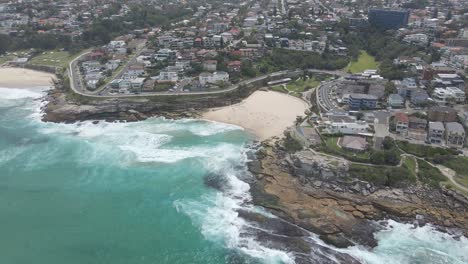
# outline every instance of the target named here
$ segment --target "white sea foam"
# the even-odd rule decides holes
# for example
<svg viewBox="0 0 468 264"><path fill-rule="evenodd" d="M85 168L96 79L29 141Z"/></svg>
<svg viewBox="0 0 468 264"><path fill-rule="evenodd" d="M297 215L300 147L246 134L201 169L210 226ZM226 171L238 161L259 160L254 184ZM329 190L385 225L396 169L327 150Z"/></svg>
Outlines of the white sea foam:
<svg viewBox="0 0 468 264"><path fill-rule="evenodd" d="M388 228L376 234L379 243L377 247L370 251L364 248L358 246L343 250L342 251L355 256L369 264L389 264L393 263L404 264L420 263L443 264L461 264L468 263L468 238L462 237L457 240L448 234L437 231L432 226L428 225L414 228L412 224L403 224L390 220Z"/></svg>
<svg viewBox="0 0 468 264"><path fill-rule="evenodd" d="M43 96L43 93L44 89L40 88L34 90L32 89L27 89L7 88L0 88L0 99L12 100L16 99L33 98L39 98Z"/></svg>
<svg viewBox="0 0 468 264"><path fill-rule="evenodd" d="M237 209L259 211L250 204L251 198L249 191L250 187L247 183L239 179L236 175L240 173L248 173L244 171L236 169L233 164L246 161L246 156L243 152L243 148L232 148L229 150L223 149L223 155L213 155L211 159L207 160L204 164L209 170L220 175L220 177L225 177L228 185L225 192L215 192L215 194L207 194L203 196L201 200L191 201L176 201L174 204L177 209L182 211L191 217L195 224L200 225L202 234L208 239L223 243L226 248L237 250L252 257L260 260L265 263L294 263L294 259L292 255L286 252L269 248L262 245L251 236L246 235L245 229L250 225L238 215Z"/></svg>

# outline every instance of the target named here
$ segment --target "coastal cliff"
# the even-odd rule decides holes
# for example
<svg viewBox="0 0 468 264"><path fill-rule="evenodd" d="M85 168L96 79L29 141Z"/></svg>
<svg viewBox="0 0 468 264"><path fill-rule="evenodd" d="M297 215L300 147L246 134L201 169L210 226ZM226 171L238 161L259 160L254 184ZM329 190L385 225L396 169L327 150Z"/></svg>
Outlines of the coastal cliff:
<svg viewBox="0 0 468 264"><path fill-rule="evenodd" d="M250 170L255 176L255 180L251 185L252 195L254 203L267 209L277 216L318 235L325 242L342 248L358 244L371 248L377 245L373 233L381 228L376 222L387 219L392 219L417 225L434 224L444 231L457 235L468 235L468 201L465 197L450 190L425 186L408 185L403 188L395 188L376 186L374 184L351 177L349 171L350 163L343 159L321 154L310 150L288 153L278 141L274 143L268 141L263 143L254 160L249 163Z"/></svg>

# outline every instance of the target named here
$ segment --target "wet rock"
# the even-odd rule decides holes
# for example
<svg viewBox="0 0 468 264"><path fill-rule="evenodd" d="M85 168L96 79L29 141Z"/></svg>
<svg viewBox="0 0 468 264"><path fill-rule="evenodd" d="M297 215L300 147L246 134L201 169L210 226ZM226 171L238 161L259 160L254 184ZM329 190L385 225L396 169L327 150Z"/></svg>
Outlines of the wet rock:
<svg viewBox="0 0 468 264"><path fill-rule="evenodd" d="M262 173L262 167L261 162L257 160L254 160L247 163L249 171L255 174L259 174Z"/></svg>
<svg viewBox="0 0 468 264"><path fill-rule="evenodd" d="M297 226L280 218L276 218L268 217L258 213L250 211L244 210L238 210L239 217L240 217L252 223L262 229L270 231L275 234L282 235L290 237L301 237L309 235L308 232Z"/></svg>
<svg viewBox="0 0 468 264"><path fill-rule="evenodd" d="M365 220L366 221L360 221L358 222L348 229L342 230L345 237L349 238L352 241L357 244L365 246L372 248L377 247L378 243L374 236L374 233L382 229L382 227L378 225L373 222Z"/></svg>
<svg viewBox="0 0 468 264"><path fill-rule="evenodd" d="M341 234L333 234L323 235L319 236L319 238L328 244L329 244L336 246L338 248L346 248L350 246L354 246L355 244L348 239L343 236L343 234L339 233Z"/></svg>
<svg viewBox="0 0 468 264"><path fill-rule="evenodd" d="M209 187L213 188L220 191L224 191L228 184L228 183L227 179L223 176L218 174L212 173L210 173L203 178L204 180L204 184Z"/></svg>

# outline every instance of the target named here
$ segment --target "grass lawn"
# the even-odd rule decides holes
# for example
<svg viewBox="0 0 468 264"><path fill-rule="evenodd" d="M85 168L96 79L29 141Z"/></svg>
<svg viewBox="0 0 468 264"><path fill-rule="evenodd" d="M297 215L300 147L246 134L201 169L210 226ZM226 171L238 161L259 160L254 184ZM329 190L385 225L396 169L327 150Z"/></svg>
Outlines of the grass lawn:
<svg viewBox="0 0 468 264"><path fill-rule="evenodd" d="M162 83L158 84L155 84L154 89L154 91L167 91L173 87L175 85L168 83Z"/></svg>
<svg viewBox="0 0 468 264"><path fill-rule="evenodd" d="M405 166L400 167L382 166L368 166L354 163L350 165L349 173L351 177L361 179L373 183L378 186L387 186L398 187L405 186L409 182L413 182L409 169Z"/></svg>
<svg viewBox="0 0 468 264"><path fill-rule="evenodd" d="M321 83L314 78L310 78L306 80L305 81L301 79L287 84L286 86L288 90L293 92L300 93L308 90L312 88L316 87Z"/></svg>
<svg viewBox="0 0 468 264"><path fill-rule="evenodd" d="M447 179L438 169L433 167L427 162L422 160L418 160L418 168L419 166L418 178L423 182L433 186L438 186L440 182L443 182L447 180Z"/></svg>
<svg viewBox="0 0 468 264"><path fill-rule="evenodd" d="M3 54L5 55L1 55L0 58L0 64L3 64L12 60L15 59L15 56L11 55L9 55Z"/></svg>
<svg viewBox="0 0 468 264"><path fill-rule="evenodd" d="M56 66L60 67L65 68L67 67L69 63L75 56L65 51L46 51L32 58L28 63L29 64L35 65Z"/></svg>
<svg viewBox="0 0 468 264"><path fill-rule="evenodd" d="M452 157L441 164L455 171L458 174L454 178L455 181L464 186L468 187L468 157L460 156L455 156L457 157Z"/></svg>
<svg viewBox="0 0 468 264"><path fill-rule="evenodd" d="M370 156L368 151L364 152L355 152L347 150L342 148L337 144L339 139L341 138L337 137L326 137L325 139L325 143L327 147L331 152L344 157L347 158L356 158L366 160L370 159Z"/></svg>
<svg viewBox="0 0 468 264"><path fill-rule="evenodd" d="M277 85L270 88L273 91L284 93L288 93L289 92L285 89L284 88L282 85Z"/></svg>
<svg viewBox="0 0 468 264"><path fill-rule="evenodd" d="M363 72L364 70L371 69L378 69L378 63L373 56L369 55L366 51L361 50L357 61L352 61L345 69L346 72L357 73Z"/></svg>
<svg viewBox="0 0 468 264"><path fill-rule="evenodd" d="M436 156L443 155L458 155L457 151L455 151L451 149L446 149L439 147L434 147L425 145L415 144L410 143L407 141L396 141L397 144L399 148L408 153L419 157L426 158L432 158Z"/></svg>
<svg viewBox="0 0 468 264"><path fill-rule="evenodd" d="M404 165L408 170L410 173L411 179L414 183L416 180L416 176L417 178L416 172L417 160L413 157L404 157L403 167Z"/></svg>

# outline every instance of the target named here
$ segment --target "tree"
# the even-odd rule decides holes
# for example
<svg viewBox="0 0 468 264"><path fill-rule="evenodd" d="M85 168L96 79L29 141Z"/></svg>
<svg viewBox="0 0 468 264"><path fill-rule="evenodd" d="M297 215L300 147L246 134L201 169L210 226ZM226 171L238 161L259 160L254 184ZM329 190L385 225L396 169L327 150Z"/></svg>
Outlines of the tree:
<svg viewBox="0 0 468 264"><path fill-rule="evenodd" d="M385 150L389 150L395 147L395 145L394 140L390 137L386 136L388 137L385 137L382 143L383 149Z"/></svg>
<svg viewBox="0 0 468 264"><path fill-rule="evenodd" d="M392 82L390 81L385 84L385 93L388 97L388 95L393 94L397 92L395 84Z"/></svg>
<svg viewBox="0 0 468 264"><path fill-rule="evenodd" d="M370 155L370 159L371 163L376 164L384 164L385 162L385 157L383 152L381 151L373 151L371 157Z"/></svg>
<svg viewBox="0 0 468 264"><path fill-rule="evenodd" d="M397 164L401 161L400 160L398 153L393 149L385 151L384 150L384 155L385 163L388 165L399 165Z"/></svg>

